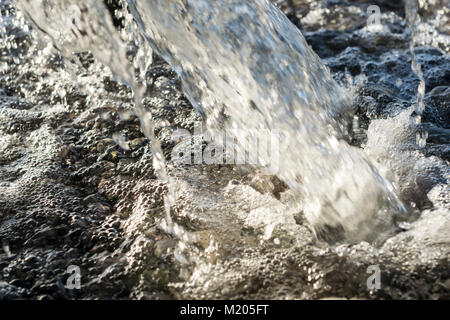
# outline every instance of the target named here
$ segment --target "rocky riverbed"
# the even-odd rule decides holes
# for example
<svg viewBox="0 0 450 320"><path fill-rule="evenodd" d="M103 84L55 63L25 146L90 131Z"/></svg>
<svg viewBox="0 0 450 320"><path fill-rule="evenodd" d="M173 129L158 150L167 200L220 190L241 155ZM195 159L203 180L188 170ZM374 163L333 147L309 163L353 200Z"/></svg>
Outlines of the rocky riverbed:
<svg viewBox="0 0 450 320"><path fill-rule="evenodd" d="M79 65L62 59L46 39L37 39L30 26L14 17L15 11L9 1L0 1L2 17L0 45L0 241L0 299L316 299L332 297L382 299L450 299L450 169L450 18L448 1L420 1L420 41L414 50L423 71L426 85L425 108L420 124L428 135L425 147L417 146L415 134L408 131L408 109L414 104L419 80L411 69L410 34L402 2L382 1L340 1L280 0L275 2L300 29L311 46L330 69L334 78L353 92L355 112L351 143L375 155L380 162L388 163L397 177L402 199L411 208L408 219L398 223L393 233L377 243L348 243L344 239L330 245L325 236L317 238L304 218L301 209L291 205L292 193L275 177L263 176L248 168L226 165L168 166L178 195L171 213L183 235L189 236L189 242L168 234L159 226L165 214L163 199L167 188L155 176L150 143L141 130L139 119L133 113L132 91L114 79L110 72L87 53L78 53ZM168 160L175 143L171 137L174 129L193 130L194 124L201 119L183 94L176 73L156 54L146 74L148 86L144 104L159 125L156 132ZM382 277L379 290L367 288L368 266L377 266ZM369 4L380 7L380 25L374 30L367 27ZM80 269L80 287L72 288L70 265Z"/></svg>

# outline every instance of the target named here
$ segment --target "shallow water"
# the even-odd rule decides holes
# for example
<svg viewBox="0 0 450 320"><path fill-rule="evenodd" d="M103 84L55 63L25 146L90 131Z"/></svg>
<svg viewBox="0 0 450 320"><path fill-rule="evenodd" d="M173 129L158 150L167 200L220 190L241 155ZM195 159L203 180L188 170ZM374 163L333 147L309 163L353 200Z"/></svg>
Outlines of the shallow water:
<svg viewBox="0 0 450 320"><path fill-rule="evenodd" d="M14 280L12 273L26 263L21 260L32 254L40 258L59 254L59 245L44 228L51 223L68 228L68 233L81 227L88 240L63 241L62 245L75 249L64 258L89 270L83 289L84 296L118 296L120 281L127 282L126 296L137 298L179 297L204 298L244 297L287 298L310 298L330 295L359 296L386 294L396 298L408 294L397 287L419 292L415 279L438 286L447 279L448 267L448 163L437 140L446 138L446 129L432 123L430 143L420 149L416 142L417 123L410 119L415 106L412 100L404 110L391 105L391 115L370 120L361 149L349 146L340 136L352 141L355 129L343 129L346 101L353 99L371 100L357 91L371 78L354 79L348 90L338 86L318 58L307 46L302 35L276 10L261 0L259 9L245 10L254 4L221 7L227 14L220 15L214 5L199 1L211 15L205 22L196 14L198 7L187 8L185 17L167 10L150 19L146 6L138 6L142 24L140 28L127 21L129 33L119 34L111 23L93 18L88 21L98 26L88 38L78 32L79 41L60 38L72 21L61 19L45 25L65 59L59 59L43 35L26 29L22 17L10 19L31 38L25 42L16 30L1 39L4 50L2 113L2 206L5 214L2 218L2 239L7 239L13 257L6 264L3 278ZM182 127L191 131L201 112L211 128L233 127L278 128L287 134L281 143L282 156L279 175L291 188L287 191L277 179L255 173L250 167L220 165L176 166L168 164L175 201L168 200L174 224L174 240L164 227L164 187L154 174L152 153L133 114L136 95L113 79L100 62L111 67L111 71L143 96L141 119L152 112L151 130L142 130L148 138L153 130L161 142L161 152L169 159L172 130ZM146 46L136 30L146 30L155 50L171 63L181 77L184 92L198 112L192 109L181 93L177 77L157 57L151 64L145 59L130 61L139 69L148 69L146 91L141 82L144 78L142 70L131 71L126 56L138 46ZM394 188L386 181L395 181L404 203L411 207L410 217L419 221L387 223L388 234L372 228L370 216L381 208L396 207L399 202L385 191ZM387 278L382 293L370 293L365 289L366 266L379 263ZM220 25L235 26L236 9L244 16L241 23L257 30L269 30L267 34L241 32L239 36L246 39L245 46L236 42L236 34L222 32ZM341 224L347 237L334 246L317 241L310 223L325 227L325 233L341 233L342 229L329 227ZM91 50L97 60L85 57L71 63L72 53L62 49ZM158 35L164 17L174 19L173 29ZM370 235L379 236L379 241L371 244L357 241ZM196 36L187 28L186 19L195 19ZM28 234L32 240L24 245L14 234ZM96 2L90 9L93 14L104 9ZM28 48L19 55L12 42ZM418 84L413 80L408 87L414 95ZM250 19L251 13L261 15L256 24ZM43 284L22 294L34 295ZM152 55L147 47L137 57ZM405 55L387 51L386 58ZM181 242L177 239L184 234L193 235ZM322 12L320 7L312 7L309 13ZM114 284L109 290L105 285L105 279ZM370 228L353 230L362 223ZM370 38L371 33L362 29L361 33ZM213 23L217 29L205 31ZM56 208L46 213L44 206ZM396 276L399 272L411 282ZM41 9L32 7L34 16ZM359 111L351 108L350 117ZM279 25L271 25L275 16ZM306 37L320 37L320 32ZM28 198L21 201L20 192Z"/></svg>

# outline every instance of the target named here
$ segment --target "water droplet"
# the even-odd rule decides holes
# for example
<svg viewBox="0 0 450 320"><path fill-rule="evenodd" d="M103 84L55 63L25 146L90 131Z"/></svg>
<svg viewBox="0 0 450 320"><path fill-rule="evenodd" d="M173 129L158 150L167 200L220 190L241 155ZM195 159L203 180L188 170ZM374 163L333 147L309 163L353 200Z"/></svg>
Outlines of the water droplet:
<svg viewBox="0 0 450 320"><path fill-rule="evenodd" d="M428 132L426 131L418 131L416 134L416 141L417 145L421 148L424 148L426 145L428 136Z"/></svg>
<svg viewBox="0 0 450 320"><path fill-rule="evenodd" d="M122 134L118 132L114 133L112 137L115 142L123 149L128 151L129 150L130 150L129 146L123 134Z"/></svg>

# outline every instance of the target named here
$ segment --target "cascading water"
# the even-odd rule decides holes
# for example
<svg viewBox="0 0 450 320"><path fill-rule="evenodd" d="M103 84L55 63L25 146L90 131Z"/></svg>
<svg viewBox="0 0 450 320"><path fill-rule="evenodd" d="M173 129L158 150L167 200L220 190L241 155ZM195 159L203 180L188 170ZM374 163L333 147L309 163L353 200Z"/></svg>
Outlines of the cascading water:
<svg viewBox="0 0 450 320"><path fill-rule="evenodd" d="M153 47L172 65L182 78L185 92L195 106L206 115L208 126L222 129L224 121L222 114L226 114L225 127L239 129L243 128L281 130L283 135L280 145L281 158L277 175L293 189L302 190L308 204L304 211L309 221L316 226L326 225L337 226L342 225L350 237L364 237L373 231L370 223L364 227L364 222L370 221L378 212L382 215L403 210L391 184L380 176L363 154L338 139L346 127L345 117L351 103L348 94L333 82L328 71L307 44L301 34L278 9L267 1L251 1L244 4L238 1L209 2L205 1L194 1L190 2L174 1L162 3L157 1L130 1L133 13Z"/></svg>
<svg viewBox="0 0 450 320"><path fill-rule="evenodd" d="M133 90L135 97L135 112L141 121L141 126L144 133L152 142L153 164L156 173L159 179L168 186L168 194L165 198L166 208L166 218L162 226L170 233L182 238L187 235L171 220L170 209L174 202L175 197L166 168L165 160L159 142L154 133L154 126L151 113L142 108L142 102L145 86L138 82L138 78L133 66L143 71L151 59L152 51L142 42L139 33L134 33L130 21L125 18L125 28L122 33L123 37L114 27L113 22L110 16L105 16L107 9L102 2L87 0L54 0L32 1L20 0L16 3L22 11L26 13L44 36L49 36L56 48L67 58L72 58L75 52L89 51L100 61L109 68L118 79L129 85ZM140 46L134 65L130 63L127 57L127 45L130 40L136 41ZM114 135L115 140L124 145L120 135Z"/></svg>
<svg viewBox="0 0 450 320"><path fill-rule="evenodd" d="M280 130L282 134L280 145L280 159L278 177L307 200L304 209L307 218L319 231L322 226L342 227L349 239L362 239L375 232L377 223L388 224L392 216L405 211L392 184L382 176L371 162L361 151L349 146L342 138L346 134L347 118L351 105L349 94L331 79L330 73L306 43L302 35L277 8L265 0L239 1L231 0L214 2L198 0L184 1L173 0L169 1L129 1L130 9L139 25L141 33L156 51L169 62L182 79L184 91L197 110L205 116L207 125L214 129L232 128L241 129ZM82 0L48 1L34 1L18 0L18 5L44 33L50 36L58 49L67 57L74 51L86 50L91 52L120 78L132 86L136 96L137 113L141 119L144 131L153 140L156 166L164 180L167 176L161 151L148 118L139 106L142 95L140 86L136 84L134 73L129 68L124 45L109 19L104 14L104 6L95 1ZM243 145L242 137L236 136L238 142ZM75 12L76 16L68 14L68 10Z"/></svg>
<svg viewBox="0 0 450 320"><path fill-rule="evenodd" d="M449 37L443 32L448 24L448 11L441 0L419 3L405 16L401 5L380 1L380 27L366 28L369 1L275 1L300 29L322 60L309 48L300 32L269 1L177 1L75 0L15 1L20 11L8 0L0 0L0 242L0 298L235 299L308 299L332 297L379 298L448 297L449 218L448 103ZM274 153L270 155L271 164L257 149L266 133L280 134L278 164ZM381 270L381 289L374 291L368 285L369 270L376 266ZM81 290L70 290L66 284L74 265L81 273ZM403 203L408 206L408 221L391 221L394 215L404 211L389 180L394 182ZM173 161L179 150L193 154L187 163ZM322 62L330 68L333 77L351 85L350 90L338 86ZM430 134L426 144L415 135L420 128ZM229 142L238 156L247 155L246 161L229 157ZM411 68L411 62L423 66L419 79ZM228 163L210 162L212 153ZM211 136L227 148L221 148L210 141ZM265 164L274 171L265 176ZM361 144L361 150L346 143ZM350 118L360 119L349 126ZM208 132L198 131L207 124Z"/></svg>

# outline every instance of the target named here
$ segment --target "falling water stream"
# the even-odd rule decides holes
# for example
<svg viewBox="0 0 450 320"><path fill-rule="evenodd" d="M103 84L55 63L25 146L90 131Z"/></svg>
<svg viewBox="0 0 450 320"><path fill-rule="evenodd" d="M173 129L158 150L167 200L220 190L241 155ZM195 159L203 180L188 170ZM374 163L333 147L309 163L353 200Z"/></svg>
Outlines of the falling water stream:
<svg viewBox="0 0 450 320"><path fill-rule="evenodd" d="M310 223L319 228L324 225L344 228L349 238L364 238L375 230L375 221L387 222L393 215L405 211L392 184L382 176L368 158L359 150L350 146L344 141L351 104L349 94L332 80L328 70L307 44L299 30L273 5L266 0L238 1L156 1L129 1L131 11L139 25L141 34L160 55L169 62L182 79L184 92L199 112L205 116L208 127L216 129L230 128L241 129L280 130L282 134L280 142L280 159L278 177L308 200L304 212ZM161 179L168 179L160 146L154 135L150 115L145 113L140 105L143 89L138 83L126 57L126 46L107 15L102 3L87 0L41 1L18 0L18 5L46 35L51 37L56 47L67 57L74 51L89 51L112 70L114 74L132 87L136 98L136 112L147 136L153 141L154 163ZM167 199L169 208L173 203L173 195Z"/></svg>
<svg viewBox="0 0 450 320"><path fill-rule="evenodd" d="M405 3L405 10L408 22L411 32L410 48L412 64L412 69L418 77L420 81L417 92L417 100L415 110L412 116L414 117L416 124L420 124L423 113L425 109L424 101L425 91L425 81L421 65L418 62L415 53L414 49L416 44L416 39L418 35L417 25L420 18L418 14L418 5L416 0L407 0ZM416 133L416 141L418 145L422 148L426 145L426 141L428 134L425 130L418 130Z"/></svg>
<svg viewBox="0 0 450 320"><path fill-rule="evenodd" d="M133 39L138 42L141 38L139 33L134 33L128 28L123 31L124 37L114 27L111 17L105 14L107 10L103 2L89 0L85 1L68 0L60 1L17 1L17 6L23 10L37 26L44 36L49 36L57 49L67 58L72 58L74 52L89 51L100 61L111 69L114 75L133 89L135 100L135 112L141 121L141 127L145 135L152 141L153 165L158 178L168 185L169 191L165 198L166 212L165 229L181 239L185 233L179 231L177 225L173 224L170 214L170 209L173 205L175 197L167 174L165 161L160 144L154 133L154 126L152 120L152 115L143 108L142 103L145 85L139 83L134 68L135 64L142 69L151 61L152 52L141 40L141 47L134 65L127 59L127 40ZM115 140L121 140L119 135ZM141 52L146 49L148 50L143 54ZM127 28L132 26L128 23ZM125 33L130 30L130 34Z"/></svg>

